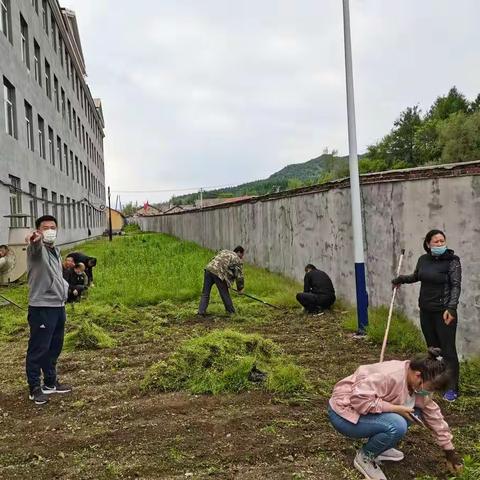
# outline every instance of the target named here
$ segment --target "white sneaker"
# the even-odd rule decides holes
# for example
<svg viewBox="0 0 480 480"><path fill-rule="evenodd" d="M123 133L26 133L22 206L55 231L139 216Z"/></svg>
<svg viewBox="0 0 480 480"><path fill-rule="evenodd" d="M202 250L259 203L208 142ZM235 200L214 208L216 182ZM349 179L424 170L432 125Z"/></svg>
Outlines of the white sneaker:
<svg viewBox="0 0 480 480"><path fill-rule="evenodd" d="M357 470L363 474L366 480L387 480L385 475L375 461L365 456L361 449L356 454L354 461L354 466Z"/></svg>
<svg viewBox="0 0 480 480"><path fill-rule="evenodd" d="M375 458L375 461L379 462L384 461L391 461L396 462L400 461L404 459L404 453L394 448L392 448L385 451Z"/></svg>

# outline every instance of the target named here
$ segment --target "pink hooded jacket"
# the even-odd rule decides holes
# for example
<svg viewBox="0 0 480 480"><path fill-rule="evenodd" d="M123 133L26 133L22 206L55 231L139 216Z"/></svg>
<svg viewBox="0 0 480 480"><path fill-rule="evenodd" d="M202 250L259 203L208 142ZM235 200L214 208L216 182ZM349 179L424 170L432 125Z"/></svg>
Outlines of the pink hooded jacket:
<svg viewBox="0 0 480 480"><path fill-rule="evenodd" d="M360 366L354 374L338 382L335 386L329 402L330 406L338 415L355 424L357 423L361 415L391 412L393 405L405 405L409 394L406 376L411 361L392 361ZM452 443L452 435L438 405L429 398L415 396L415 406L421 410L424 423L432 430L437 444L445 450L452 450L454 447Z"/></svg>

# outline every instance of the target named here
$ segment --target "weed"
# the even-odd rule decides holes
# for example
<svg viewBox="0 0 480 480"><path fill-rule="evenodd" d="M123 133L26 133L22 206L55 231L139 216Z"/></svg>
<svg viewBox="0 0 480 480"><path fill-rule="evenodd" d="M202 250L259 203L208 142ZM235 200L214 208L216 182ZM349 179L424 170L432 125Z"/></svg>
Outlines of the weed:
<svg viewBox="0 0 480 480"><path fill-rule="evenodd" d="M254 365L268 373L268 379L266 385L267 390L289 394L303 390L307 387L304 371L287 360L280 350L271 340L265 339L257 334L245 334L229 329L225 330L214 330L206 335L187 340L172 354L168 360L156 363L148 371L142 383L142 388L146 390L172 391L185 390L195 394L206 393L217 394L223 392L237 392L248 389L255 385L249 381L249 373Z"/></svg>

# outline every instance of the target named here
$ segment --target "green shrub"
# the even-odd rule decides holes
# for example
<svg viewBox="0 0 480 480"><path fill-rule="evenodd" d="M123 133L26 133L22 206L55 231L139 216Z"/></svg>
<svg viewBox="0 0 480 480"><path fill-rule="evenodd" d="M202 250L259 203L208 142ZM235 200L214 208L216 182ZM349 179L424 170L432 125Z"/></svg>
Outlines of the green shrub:
<svg viewBox="0 0 480 480"><path fill-rule="evenodd" d="M268 380L265 386L267 390L288 394L303 390L307 387L304 371L290 362L273 342L257 334L245 334L232 330L226 330L215 330L205 335L188 340L181 344L168 360L156 363L148 371L142 383L142 388L146 390L171 391L185 390L196 394L207 393L216 394L224 392L238 392L255 386L247 379L253 366L267 373Z"/></svg>
<svg viewBox="0 0 480 480"><path fill-rule="evenodd" d="M65 337L65 351L82 350L90 350L106 348L110 348L116 345L115 340L111 337L100 327L94 323L88 320L83 320L78 328L72 332L68 333Z"/></svg>
<svg viewBox="0 0 480 480"><path fill-rule="evenodd" d="M407 353L416 353L425 351L426 347L421 332L406 316L396 310L392 317L388 340L388 345L400 351ZM367 333L370 340L376 344L381 345L384 337L387 321L389 311L387 307L377 307L369 309L369 324L367 328ZM353 331L357 331L357 320L355 311L350 311L347 316L344 322L344 327L349 330Z"/></svg>
<svg viewBox="0 0 480 480"><path fill-rule="evenodd" d="M461 363L460 377L461 385L461 391L463 394L477 396L480 394L480 357L476 357Z"/></svg>

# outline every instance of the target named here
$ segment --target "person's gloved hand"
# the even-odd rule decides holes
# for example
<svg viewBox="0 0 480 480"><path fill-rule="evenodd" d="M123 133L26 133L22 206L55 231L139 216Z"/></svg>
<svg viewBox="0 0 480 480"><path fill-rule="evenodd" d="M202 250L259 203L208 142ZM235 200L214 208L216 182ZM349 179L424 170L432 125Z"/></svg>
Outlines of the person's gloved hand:
<svg viewBox="0 0 480 480"><path fill-rule="evenodd" d="M444 451L447 462L447 467L450 472L454 474L459 472L462 471L463 467L463 463L461 458L457 453L455 450L446 450Z"/></svg>

